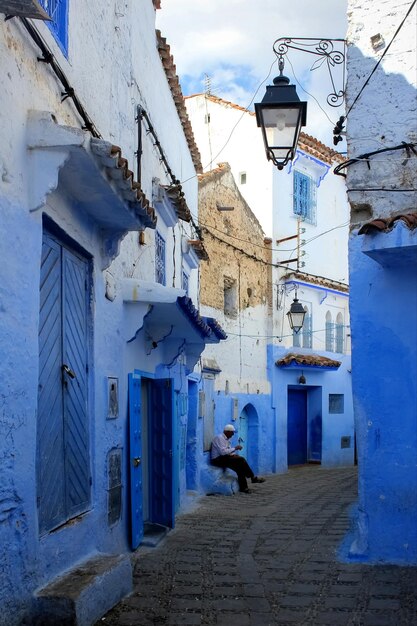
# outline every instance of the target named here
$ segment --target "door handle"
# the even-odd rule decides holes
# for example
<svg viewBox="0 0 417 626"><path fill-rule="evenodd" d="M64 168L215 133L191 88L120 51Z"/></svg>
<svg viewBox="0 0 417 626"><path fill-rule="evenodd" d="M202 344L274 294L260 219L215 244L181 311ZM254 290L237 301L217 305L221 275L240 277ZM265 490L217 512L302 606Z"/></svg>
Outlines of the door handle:
<svg viewBox="0 0 417 626"><path fill-rule="evenodd" d="M62 366L62 371L66 373L71 379L75 379L76 378L76 374L75 373L68 365L64 364Z"/></svg>
<svg viewBox="0 0 417 626"><path fill-rule="evenodd" d="M141 460L140 457L134 457L132 460L133 467L137 467L141 464Z"/></svg>

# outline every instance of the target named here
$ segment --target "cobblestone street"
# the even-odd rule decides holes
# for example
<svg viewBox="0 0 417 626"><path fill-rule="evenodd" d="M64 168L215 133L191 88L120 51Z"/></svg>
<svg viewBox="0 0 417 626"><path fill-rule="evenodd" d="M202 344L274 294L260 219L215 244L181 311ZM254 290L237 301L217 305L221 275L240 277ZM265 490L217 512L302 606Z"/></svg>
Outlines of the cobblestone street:
<svg viewBox="0 0 417 626"><path fill-rule="evenodd" d="M187 625L214 624L228 626L256 626L304 624L318 626L360 625L367 626L417 626L417 567L374 566L340 563L335 555L349 526L349 508L356 498L357 471L352 468L325 470L317 466L293 468L285 475L268 476L265 484L253 485L253 493L232 496L205 496L195 510L178 518L176 527L157 548L140 548L133 557L135 591L97 623L108 626L146 626L152 624Z"/></svg>

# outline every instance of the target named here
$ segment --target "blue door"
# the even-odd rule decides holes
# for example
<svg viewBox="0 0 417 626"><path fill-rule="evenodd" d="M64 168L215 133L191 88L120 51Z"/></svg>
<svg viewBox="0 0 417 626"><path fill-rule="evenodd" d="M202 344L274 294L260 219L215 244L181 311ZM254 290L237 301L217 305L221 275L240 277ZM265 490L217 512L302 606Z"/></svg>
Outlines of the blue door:
<svg viewBox="0 0 417 626"><path fill-rule="evenodd" d="M131 545L132 549L136 549L139 545L143 537L144 523L143 517L142 468L142 419L141 378L139 374L129 374L129 442L130 494L131 516Z"/></svg>
<svg viewBox="0 0 417 626"><path fill-rule="evenodd" d="M175 519L175 493L178 485L177 452L174 442L173 388L171 379L157 379L152 382L150 397L150 421L149 444L150 479L150 515L151 521L168 527L174 527Z"/></svg>
<svg viewBox="0 0 417 626"><path fill-rule="evenodd" d="M307 396L306 391L298 390L288 390L287 435L288 465L296 465L306 463L307 459Z"/></svg>
<svg viewBox="0 0 417 626"><path fill-rule="evenodd" d="M87 379L88 365L87 356L88 334L88 260L65 245L55 236L45 231L43 238L40 277L39 355L38 409L37 420L37 498L40 533L45 533L86 510L89 506L91 479L89 457L89 436L87 402Z"/></svg>

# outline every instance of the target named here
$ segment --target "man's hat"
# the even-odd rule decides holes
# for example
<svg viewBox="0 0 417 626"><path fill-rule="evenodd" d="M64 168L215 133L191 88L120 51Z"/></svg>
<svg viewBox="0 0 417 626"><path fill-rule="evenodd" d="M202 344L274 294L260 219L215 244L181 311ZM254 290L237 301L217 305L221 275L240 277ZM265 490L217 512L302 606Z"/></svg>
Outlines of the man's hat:
<svg viewBox="0 0 417 626"><path fill-rule="evenodd" d="M224 428L224 432L235 432L235 427L231 424L226 424Z"/></svg>

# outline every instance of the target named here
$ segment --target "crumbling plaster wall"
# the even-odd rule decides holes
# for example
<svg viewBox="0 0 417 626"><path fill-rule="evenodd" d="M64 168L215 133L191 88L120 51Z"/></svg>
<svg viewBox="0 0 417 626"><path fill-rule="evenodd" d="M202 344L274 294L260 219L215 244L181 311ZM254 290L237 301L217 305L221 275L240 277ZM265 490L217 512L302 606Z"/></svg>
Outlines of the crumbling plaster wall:
<svg viewBox="0 0 417 626"><path fill-rule="evenodd" d="M239 311L260 305L270 305L270 290L271 256L270 243L265 244L263 231L257 219L239 192L228 165L223 164L216 172L201 176L199 192L199 214L204 240L210 259L201 265L201 303L223 311L224 276L236 280L238 286L239 302ZM217 207L234 207L233 211L222 211ZM259 261L251 257L256 257Z"/></svg>
<svg viewBox="0 0 417 626"><path fill-rule="evenodd" d="M267 346L271 332L271 240L265 240L260 224L239 192L228 164L221 164L218 168L200 176L199 195L199 215L204 243L210 260L201 263L201 306L204 314L216 317L228 335L228 340L219 345L207 346L203 354L203 359L214 359L222 370L216 378L216 389L225 393L270 394L270 386L267 376ZM232 283L236 299L234 312L228 314L225 310L225 280ZM234 207L230 211L221 210L217 207Z"/></svg>

